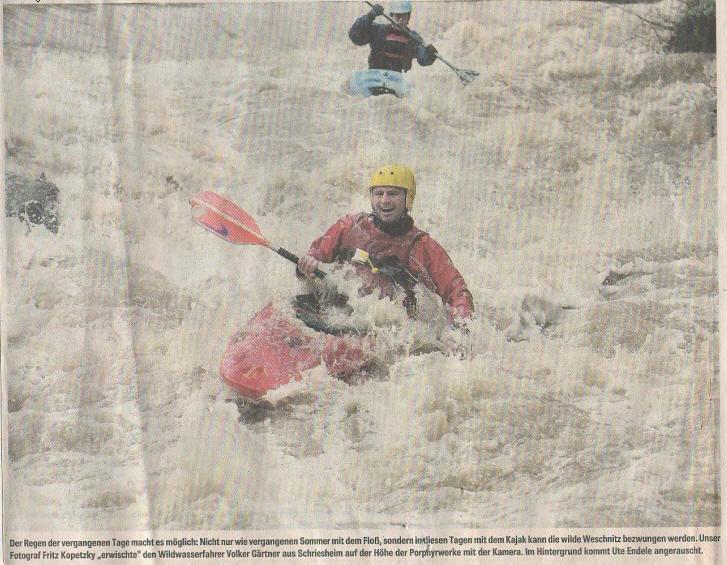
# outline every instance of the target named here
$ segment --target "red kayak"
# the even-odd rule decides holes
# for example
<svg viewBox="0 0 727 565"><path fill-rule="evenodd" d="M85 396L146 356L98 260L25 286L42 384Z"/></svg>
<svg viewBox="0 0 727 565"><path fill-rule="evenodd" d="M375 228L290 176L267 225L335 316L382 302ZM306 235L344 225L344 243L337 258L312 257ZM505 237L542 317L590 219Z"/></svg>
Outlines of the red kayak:
<svg viewBox="0 0 727 565"><path fill-rule="evenodd" d="M352 375L366 366L368 361L366 351L371 345L371 338L355 336L339 336L309 330L298 320L285 314L270 303L252 318L246 326L231 337L221 363L220 372L223 379L228 385L249 400L258 401L267 393L293 381L300 381L305 371L324 363L331 375L341 377Z"/></svg>

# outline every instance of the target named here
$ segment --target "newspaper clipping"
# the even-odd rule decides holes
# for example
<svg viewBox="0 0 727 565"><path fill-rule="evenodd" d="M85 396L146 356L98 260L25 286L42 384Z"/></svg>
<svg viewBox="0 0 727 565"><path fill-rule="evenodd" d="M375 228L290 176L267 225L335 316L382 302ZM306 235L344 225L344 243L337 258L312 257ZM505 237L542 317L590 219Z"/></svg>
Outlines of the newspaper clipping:
<svg viewBox="0 0 727 565"><path fill-rule="evenodd" d="M1 305L3 559L8 563L575 563L719 563L721 551L719 325L718 188L718 98L716 1L306 1L153 3L63 3L34 0L2 4L4 170Z"/></svg>

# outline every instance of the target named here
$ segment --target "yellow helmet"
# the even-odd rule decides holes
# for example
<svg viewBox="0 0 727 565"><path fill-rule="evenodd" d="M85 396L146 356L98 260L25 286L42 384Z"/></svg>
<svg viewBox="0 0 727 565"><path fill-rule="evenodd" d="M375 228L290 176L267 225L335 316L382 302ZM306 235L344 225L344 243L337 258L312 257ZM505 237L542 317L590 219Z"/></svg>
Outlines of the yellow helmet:
<svg viewBox="0 0 727 565"><path fill-rule="evenodd" d="M391 186L401 188L406 190L406 208L409 212L412 208L416 192L416 184L413 172L406 166L399 164L391 164L380 167L376 171L372 176L369 183L369 191L375 187L384 186Z"/></svg>

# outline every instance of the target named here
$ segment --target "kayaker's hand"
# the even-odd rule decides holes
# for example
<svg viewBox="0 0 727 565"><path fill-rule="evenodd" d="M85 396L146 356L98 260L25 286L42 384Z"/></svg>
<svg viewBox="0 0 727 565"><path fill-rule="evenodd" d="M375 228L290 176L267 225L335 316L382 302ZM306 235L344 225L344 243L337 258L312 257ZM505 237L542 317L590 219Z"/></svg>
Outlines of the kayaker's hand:
<svg viewBox="0 0 727 565"><path fill-rule="evenodd" d="M380 4L375 4L367 15L372 20L381 15L384 13L384 7Z"/></svg>
<svg viewBox="0 0 727 565"><path fill-rule="evenodd" d="M450 326L453 331L447 332L443 338L444 352L448 355L452 355L457 357L462 360L466 358L468 351L471 347L471 344L468 345L469 340L467 339L470 334L470 330L468 324L467 319L463 318L452 320Z"/></svg>
<svg viewBox="0 0 727 565"><path fill-rule="evenodd" d="M466 318L456 318L450 323L450 327L458 332L463 336L466 336L470 334L469 324Z"/></svg>
<svg viewBox="0 0 727 565"><path fill-rule="evenodd" d="M428 57L432 59L435 58L435 57L438 52L436 48L431 44L430 44L425 47L425 50Z"/></svg>
<svg viewBox="0 0 727 565"><path fill-rule="evenodd" d="M317 259L310 255L304 255L299 259L298 266L299 271L305 276L309 278L313 276L314 271L318 268L319 262Z"/></svg>

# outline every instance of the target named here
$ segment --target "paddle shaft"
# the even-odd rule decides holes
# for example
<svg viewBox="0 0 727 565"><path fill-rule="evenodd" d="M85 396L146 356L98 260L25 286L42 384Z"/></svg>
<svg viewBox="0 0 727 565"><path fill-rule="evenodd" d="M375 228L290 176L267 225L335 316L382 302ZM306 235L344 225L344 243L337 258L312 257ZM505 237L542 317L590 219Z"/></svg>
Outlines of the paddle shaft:
<svg viewBox="0 0 727 565"><path fill-rule="evenodd" d="M299 261L299 257L283 248L277 248L271 244L270 249L274 250L277 254L290 261L297 265ZM325 278L325 273L317 268L313 273L316 276L321 279Z"/></svg>
<svg viewBox="0 0 727 565"><path fill-rule="evenodd" d="M410 38L415 41L420 45L425 46L424 42L412 34L410 30L404 26L401 25L388 16L384 13L380 14L398 29L404 33ZM445 60L442 56L435 52L435 57L441 61L451 69L457 73L461 72L461 69L459 69ZM373 4L367 0L364 0L366 4L373 8L375 4Z"/></svg>

